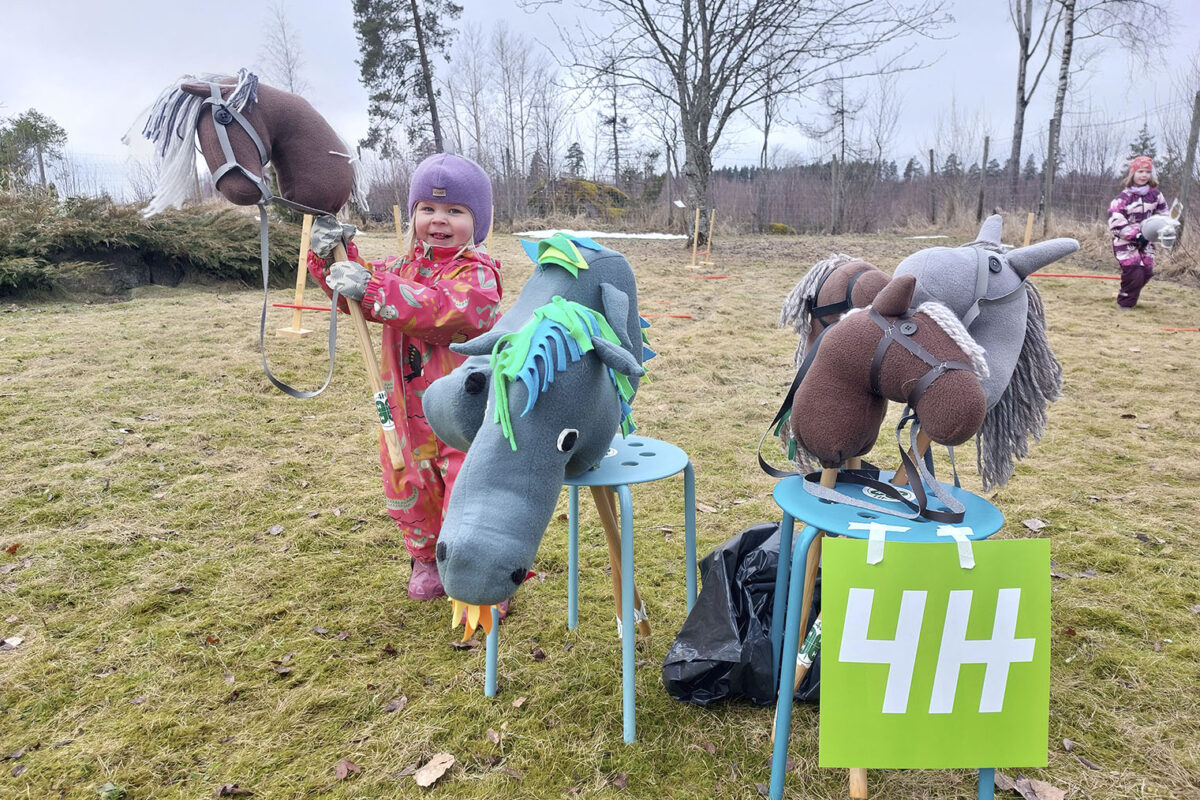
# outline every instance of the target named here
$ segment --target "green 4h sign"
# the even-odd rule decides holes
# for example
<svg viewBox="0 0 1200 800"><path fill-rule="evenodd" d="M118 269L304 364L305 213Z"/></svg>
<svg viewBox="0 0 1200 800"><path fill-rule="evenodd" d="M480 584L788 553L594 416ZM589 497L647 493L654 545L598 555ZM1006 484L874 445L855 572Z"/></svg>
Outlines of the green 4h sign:
<svg viewBox="0 0 1200 800"><path fill-rule="evenodd" d="M961 569L958 548L949 544L887 542L883 561L867 564L867 541L826 537L823 543L822 671L819 764L824 767L917 768L964 768L1047 765L1050 631L1049 541L1045 540L973 541L975 567Z"/></svg>

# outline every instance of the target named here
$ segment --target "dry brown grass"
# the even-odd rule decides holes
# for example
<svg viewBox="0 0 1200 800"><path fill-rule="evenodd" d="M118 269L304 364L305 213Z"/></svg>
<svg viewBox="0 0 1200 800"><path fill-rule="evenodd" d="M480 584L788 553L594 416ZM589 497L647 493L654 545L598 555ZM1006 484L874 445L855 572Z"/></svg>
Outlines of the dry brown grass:
<svg viewBox="0 0 1200 800"><path fill-rule="evenodd" d="M500 699L483 698L483 650L455 651L446 607L403 599L408 559L378 500L375 439L355 344L343 335L333 387L315 401L292 401L265 384L256 353L259 294L243 290L150 288L124 304L25 306L0 316L0 409L8 425L0 449L0 634L25 640L0 656L0 756L27 749L0 772L0 796L92 798L110 780L134 797L195 798L234 782L270 798L423 796L405 770L444 750L460 760L434 790L444 797L600 797L617 793L639 798L754 797L768 775L770 710L731 703L704 710L681 705L661 691L659 664L684 616L680 481L641 486L635 494L638 579L650 607L656 635L642 646L637 681L639 743L621 744L619 650L612 627L605 552L594 514L584 513L580 629L565 631L565 521L552 522L537 567L546 577L523 588L501 636ZM1050 340L1065 368L1066 395L1051 408L1049 433L993 499L1009 520L1002 536L1030 536L1022 520L1042 519L1059 577L1054 581L1050 765L1031 774L1089 800L1197 797L1200 768L1200 538L1197 534L1200 410L1195 403L1197 334L1163 331L1200 322L1200 294L1185 286L1156 280L1132 314L1114 311L1115 281L1038 278L1050 319ZM696 469L701 553L753 523L778 517L754 450L790 379L794 336L774 326L782 300L807 267L832 251L860 255L887 269L929 241L863 237L718 237L707 270L687 270L690 253L679 242L614 241L637 269L642 313L651 316L650 343L659 353L634 405L640 432L677 443L690 453ZM788 798L845 796L844 773L816 768L817 711L806 707L795 716ZM873 797L973 798L975 778L966 772L872 771ZM273 369L307 389L321 381L324 343L269 341ZM532 267L512 236L497 238L510 303ZM1052 271L1115 273L1109 253L1091 242ZM395 252L392 236L376 232L359 237L368 257ZM963 447L958 464L967 488L978 489L970 447ZM363 773L339 782L332 771L342 757L361 765ZM872 460L893 464L885 435ZM286 312L275 311L269 328L288 324ZM408 700L400 711L384 710L398 696Z"/></svg>

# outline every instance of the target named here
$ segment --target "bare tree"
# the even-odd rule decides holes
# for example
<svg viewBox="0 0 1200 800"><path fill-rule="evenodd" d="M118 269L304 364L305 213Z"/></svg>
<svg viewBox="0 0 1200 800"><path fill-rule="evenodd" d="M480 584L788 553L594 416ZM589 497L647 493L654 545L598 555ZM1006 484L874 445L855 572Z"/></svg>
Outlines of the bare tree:
<svg viewBox="0 0 1200 800"><path fill-rule="evenodd" d="M1148 64L1154 49L1148 37L1131 36L1129 31L1130 19L1168 18L1169 5L1151 0L1054 0L1059 8L1062 32L1059 54L1059 68L1054 107L1047 149L1051 171L1057 168L1058 144L1061 134L1065 103L1075 65L1073 63L1077 47L1095 39L1119 40L1126 53L1135 60Z"/></svg>
<svg viewBox="0 0 1200 800"><path fill-rule="evenodd" d="M1026 110L1052 56L1052 45L1060 19L1056 0L1009 0L1009 14L1017 34L1019 51L1017 68L1016 99L1010 155L1008 165L1010 180L1009 200L1012 205L1017 201ZM1034 64L1035 72L1030 76L1031 63L1040 58L1040 64Z"/></svg>
<svg viewBox="0 0 1200 800"><path fill-rule="evenodd" d="M295 94L303 94L310 88L308 82L302 77L301 70L304 60L298 34L292 25L282 3L272 3L269 9L260 59L268 83Z"/></svg>
<svg viewBox="0 0 1200 800"><path fill-rule="evenodd" d="M580 6L611 22L611 29L584 29L571 39L579 43L571 55L580 81L593 84L603 80L603 68L614 47L619 57L616 68L621 81L667 98L679 113L685 149L684 168L689 204L705 210L714 154L732 118L762 101L768 90L788 96L841 76L852 77L873 73L877 68L863 65L863 60L887 47L894 55L882 68L900 69L913 48L904 44L911 36L927 34L947 21L941 0L879 3L824 0L800 4L790 0L583 0ZM767 64L772 62L779 83L767 81ZM665 69L671 80L660 83L661 71L657 67Z"/></svg>

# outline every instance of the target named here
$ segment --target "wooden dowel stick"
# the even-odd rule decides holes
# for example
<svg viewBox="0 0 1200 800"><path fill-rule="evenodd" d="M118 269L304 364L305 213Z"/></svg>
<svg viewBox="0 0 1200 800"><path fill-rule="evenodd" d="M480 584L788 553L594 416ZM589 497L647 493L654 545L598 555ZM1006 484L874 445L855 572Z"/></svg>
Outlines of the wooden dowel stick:
<svg viewBox="0 0 1200 800"><path fill-rule="evenodd" d="M708 234L706 242L705 258L707 259L711 251L711 246L713 235L713 229L715 217L715 207L710 212L708 227Z"/></svg>
<svg viewBox="0 0 1200 800"><path fill-rule="evenodd" d="M347 299L347 305L351 319L363 357L373 399L375 403L390 461L394 469L398 470L404 468L404 461L397 434L391 417L383 384L378 360L373 347L370 333L358 302ZM335 260L340 261L348 260L347 250L339 243L334 249L333 255Z"/></svg>
<svg viewBox="0 0 1200 800"><path fill-rule="evenodd" d="M613 595L617 618L622 619L622 594L621 542L614 494L609 487L601 486L589 487L605 532L610 562L610 569L613 587ZM651 632L648 620L638 621L638 632L643 636L649 636ZM635 582L634 589L634 609L642 609L642 601Z"/></svg>
<svg viewBox="0 0 1200 800"><path fill-rule="evenodd" d="M695 216L693 236L693 243L692 258L690 266L697 266L698 237L699 233L699 228L700 210L698 206L695 212Z"/></svg>
<svg viewBox="0 0 1200 800"><path fill-rule="evenodd" d="M915 461L922 459L932 443L923 430L918 432L915 452L910 449L909 454ZM903 462L896 471L892 480L892 484L899 485L908 483L906 467Z"/></svg>
<svg viewBox="0 0 1200 800"><path fill-rule="evenodd" d="M299 250L296 284L294 293L293 312L291 327L277 329L277 336L282 336L294 338L303 338L313 332L302 327L302 312L307 272L307 256L314 217L310 214L304 214L303 219Z"/></svg>
<svg viewBox="0 0 1200 800"><path fill-rule="evenodd" d="M398 246L402 258L406 254L402 253L404 249L402 220L398 205L393 205L393 212L394 226L396 233Z"/></svg>
<svg viewBox="0 0 1200 800"><path fill-rule="evenodd" d="M1028 213L1023 246L1028 246L1030 243L1032 234L1033 224L1035 216L1033 213Z"/></svg>

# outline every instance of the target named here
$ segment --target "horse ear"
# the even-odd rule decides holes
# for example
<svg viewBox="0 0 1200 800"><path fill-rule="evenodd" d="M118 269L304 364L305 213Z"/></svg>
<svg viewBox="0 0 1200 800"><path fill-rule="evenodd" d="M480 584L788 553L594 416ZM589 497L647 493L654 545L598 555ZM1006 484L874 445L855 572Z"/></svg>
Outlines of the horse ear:
<svg viewBox="0 0 1200 800"><path fill-rule="evenodd" d="M1000 214L993 214L986 219L982 225L975 242L982 242L998 246L1001 244L1003 220Z"/></svg>
<svg viewBox="0 0 1200 800"><path fill-rule="evenodd" d="M1071 254L1078 250L1080 246L1077 240L1069 238L1056 238L1013 250L1006 254L1006 258L1010 266L1024 279L1040 268Z"/></svg>
<svg viewBox="0 0 1200 800"><path fill-rule="evenodd" d="M617 372L632 377L642 377L645 373L644 367L640 366L629 351L601 337L593 336L591 340L595 350L602 363Z"/></svg>
<svg viewBox="0 0 1200 800"><path fill-rule="evenodd" d="M600 283L602 303L604 307L604 316L616 334L621 344L626 350L633 351L632 342L628 341L628 323L629 297L625 292L608 283Z"/></svg>
<svg viewBox="0 0 1200 800"><path fill-rule="evenodd" d="M211 90L208 83L200 82L186 82L180 84L180 90L188 94L204 98L211 97ZM222 95L224 96L227 91L227 87L222 87Z"/></svg>
<svg viewBox="0 0 1200 800"><path fill-rule="evenodd" d="M460 354L470 356L477 356L490 354L496 343L506 332L493 330L488 332L466 342L450 344L450 350Z"/></svg>
<svg viewBox="0 0 1200 800"><path fill-rule="evenodd" d="M871 306L880 314L887 317L895 317L903 315L910 307L916 284L916 277L910 274L895 277L883 288L875 298Z"/></svg>

